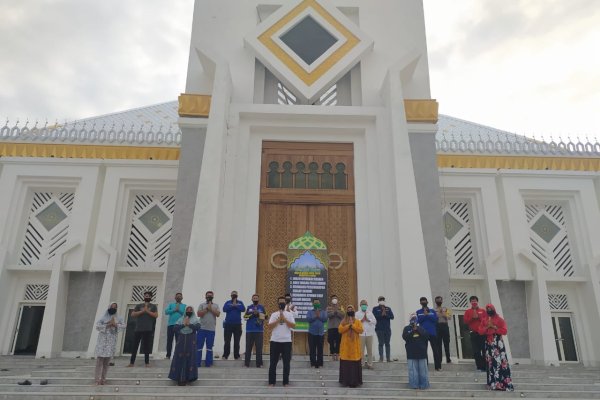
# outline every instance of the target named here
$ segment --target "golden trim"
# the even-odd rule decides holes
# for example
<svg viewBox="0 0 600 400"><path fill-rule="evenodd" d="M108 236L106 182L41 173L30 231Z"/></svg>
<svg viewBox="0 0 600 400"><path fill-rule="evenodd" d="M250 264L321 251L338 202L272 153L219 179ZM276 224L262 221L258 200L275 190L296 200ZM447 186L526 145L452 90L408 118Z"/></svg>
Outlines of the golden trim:
<svg viewBox="0 0 600 400"><path fill-rule="evenodd" d="M296 7L259 36L258 40L289 69L308 86L312 85L328 71L341 59L349 53L361 41L338 21L315 0L305 0ZM309 73L290 56L276 43L272 40L272 36L286 25L299 14L309 7L311 7L345 37L347 40L342 46L335 51L317 67L313 71Z"/></svg>
<svg viewBox="0 0 600 400"><path fill-rule="evenodd" d="M209 116L211 105L211 95L187 94L181 94L178 98L179 105L178 109L178 113L180 117L193 117L208 118Z"/></svg>
<svg viewBox="0 0 600 400"><path fill-rule="evenodd" d="M121 146L87 145L65 144L14 143L0 143L0 157L32 157L55 158L109 159L126 159L149 160L179 160L180 148L152 147Z"/></svg>
<svg viewBox="0 0 600 400"><path fill-rule="evenodd" d="M591 171L596 172L600 171L600 158L581 158L559 157L506 156L479 155L457 155L437 154L437 167L439 168L495 169L536 170L557 170L580 171Z"/></svg>
<svg viewBox="0 0 600 400"><path fill-rule="evenodd" d="M421 99L417 100L413 99L404 100L404 104L407 122L436 123L438 120L438 113L439 103L434 99Z"/></svg>

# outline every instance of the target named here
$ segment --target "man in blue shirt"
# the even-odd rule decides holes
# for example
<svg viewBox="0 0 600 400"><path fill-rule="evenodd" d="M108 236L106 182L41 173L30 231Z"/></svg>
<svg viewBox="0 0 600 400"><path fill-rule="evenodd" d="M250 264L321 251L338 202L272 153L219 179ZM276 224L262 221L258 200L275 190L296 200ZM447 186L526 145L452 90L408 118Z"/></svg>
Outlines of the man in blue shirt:
<svg viewBox="0 0 600 400"><path fill-rule="evenodd" d="M182 303L181 304L183 297L181 293L176 293L175 298L175 302L169 304L165 310L165 313L168 317L167 342L166 349L167 351L166 358L170 358L172 351L173 339L177 340L177 333L175 329L176 322L185 314L186 305Z"/></svg>
<svg viewBox="0 0 600 400"><path fill-rule="evenodd" d="M263 305L259 304L259 297L257 293L252 296L252 304L247 307L244 317L246 320L246 339L245 362L245 367L250 367L250 364L253 346L255 346L256 356L256 367L262 368L263 364L262 355L263 345L264 323L267 317L265 309Z"/></svg>
<svg viewBox="0 0 600 400"><path fill-rule="evenodd" d="M384 296L378 296L378 305L371 310L376 319L375 331L378 339L379 362L384 362L384 346L386 353L386 362L391 362L390 346L391 332L391 325L390 321L394 319L394 315L390 307L386 306Z"/></svg>
<svg viewBox="0 0 600 400"><path fill-rule="evenodd" d="M320 299L313 299L313 310L309 310L307 313L306 318L309 324L308 334L309 350L311 367L318 368L323 367L323 351L325 327L325 323L327 320L328 316L326 311L321 310Z"/></svg>
<svg viewBox="0 0 600 400"><path fill-rule="evenodd" d="M224 337L225 341L223 355L223 359L227 360L230 353L230 345L232 334L234 338L234 359L237 360L240 358L240 341L242 330L241 313L245 311L245 307L242 301L238 301L237 291L231 291L231 300L226 302L223 307L223 311L227 314L223 323L224 329Z"/></svg>
<svg viewBox="0 0 600 400"><path fill-rule="evenodd" d="M428 301L426 297L421 297L420 299L421 309L417 310L416 313L418 319L418 323L428 334L428 338L434 357L435 371L441 371L441 353L438 355L436 342L437 338L437 328L438 316L434 310L428 308Z"/></svg>

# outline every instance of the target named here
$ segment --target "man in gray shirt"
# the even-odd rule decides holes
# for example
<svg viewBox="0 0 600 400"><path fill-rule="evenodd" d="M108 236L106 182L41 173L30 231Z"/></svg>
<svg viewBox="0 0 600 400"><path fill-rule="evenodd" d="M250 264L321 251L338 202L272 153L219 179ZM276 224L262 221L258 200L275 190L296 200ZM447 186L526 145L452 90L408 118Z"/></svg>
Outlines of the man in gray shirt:
<svg viewBox="0 0 600 400"><path fill-rule="evenodd" d="M135 334L134 339L134 346L128 367L133 367L136 359L138 348L141 342L142 346L140 352L144 352L145 362L145 366L149 368L149 355L152 349L152 345L156 319L158 315L157 305L150 303L153 293L147 290L144 294L144 303L136 305L133 312L131 313L131 317L136 318Z"/></svg>
<svg viewBox="0 0 600 400"><path fill-rule="evenodd" d="M343 311L338 303L338 299L335 294L331 296L330 305L326 308L328 320L328 329L327 333L330 350L330 355L333 360L339 360L340 336L338 330L341 321L345 316L345 312Z"/></svg>
<svg viewBox="0 0 600 400"><path fill-rule="evenodd" d="M213 349L216 326L216 318L220 316L220 310L218 304L213 303L214 292L208 290L205 295L206 301L198 306L197 316L200 318L200 324L201 328L197 334L197 366L200 367L202 359L202 352L206 342L206 352L205 367L211 367L213 363Z"/></svg>

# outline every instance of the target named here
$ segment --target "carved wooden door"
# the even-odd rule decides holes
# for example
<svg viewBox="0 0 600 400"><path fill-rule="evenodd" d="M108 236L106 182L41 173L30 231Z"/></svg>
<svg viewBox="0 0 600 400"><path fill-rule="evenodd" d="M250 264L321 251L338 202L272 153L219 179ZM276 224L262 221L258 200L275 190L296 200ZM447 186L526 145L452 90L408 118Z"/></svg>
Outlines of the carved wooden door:
<svg viewBox="0 0 600 400"><path fill-rule="evenodd" d="M331 262L328 281L328 295L337 294L341 305L357 304L355 224L352 149L351 145L341 144L265 142L263 146L263 183L261 193L257 271L257 292L269 313L276 311L278 297L286 293L286 251L289 243L309 231L327 245ZM296 332L294 336L294 354L308 354L307 333ZM267 327L265 335L265 353L269 348L270 331ZM326 354L329 346L325 345Z"/></svg>

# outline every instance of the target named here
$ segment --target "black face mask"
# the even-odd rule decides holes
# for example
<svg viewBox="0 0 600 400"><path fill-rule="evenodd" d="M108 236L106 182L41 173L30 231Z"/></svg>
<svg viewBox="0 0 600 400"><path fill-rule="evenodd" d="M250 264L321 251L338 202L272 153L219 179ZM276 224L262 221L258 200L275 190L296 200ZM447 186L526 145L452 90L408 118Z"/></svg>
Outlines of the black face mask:
<svg viewBox="0 0 600 400"><path fill-rule="evenodd" d="M291 301L291 298L286 298L285 301L288 305Z"/></svg>
<svg viewBox="0 0 600 400"><path fill-rule="evenodd" d="M193 314L193 312L186 312L186 316L191 318Z"/></svg>
<svg viewBox="0 0 600 400"><path fill-rule="evenodd" d="M348 317L353 317L355 316L355 312L353 311L348 311L347 314Z"/></svg>
<svg viewBox="0 0 600 400"><path fill-rule="evenodd" d="M280 310L284 310L286 306L286 304L284 303L279 303L279 308Z"/></svg>
<svg viewBox="0 0 600 400"><path fill-rule="evenodd" d="M144 302L148 302L147 303L151 301L151 299L149 298L144 298Z"/></svg>
<svg viewBox="0 0 600 400"><path fill-rule="evenodd" d="M437 307L438 306L441 306L442 304L442 302L436 302Z"/></svg>
<svg viewBox="0 0 600 400"><path fill-rule="evenodd" d="M489 316L493 316L495 315L495 311L493 310L487 310L488 317Z"/></svg>
<svg viewBox="0 0 600 400"><path fill-rule="evenodd" d="M423 308L426 308L428 304L427 302L423 302L425 303L420 303Z"/></svg>
<svg viewBox="0 0 600 400"><path fill-rule="evenodd" d="M236 295L231 295L231 299L234 300L238 298L238 296Z"/></svg>
<svg viewBox="0 0 600 400"><path fill-rule="evenodd" d="M253 300L253 304L256 305L260 304L259 303L259 301L257 300Z"/></svg>
<svg viewBox="0 0 600 400"><path fill-rule="evenodd" d="M210 302L214 299L213 298L212 296L208 296L207 298L206 296L206 301L209 302Z"/></svg>
<svg viewBox="0 0 600 400"><path fill-rule="evenodd" d="M108 314L110 315L114 315L115 314L117 310L114 308L109 308L108 310Z"/></svg>

